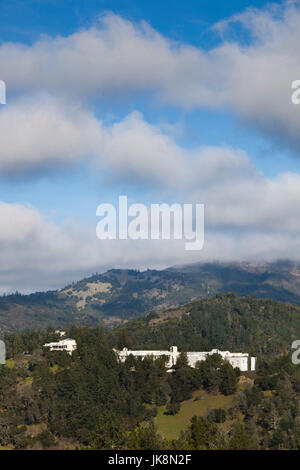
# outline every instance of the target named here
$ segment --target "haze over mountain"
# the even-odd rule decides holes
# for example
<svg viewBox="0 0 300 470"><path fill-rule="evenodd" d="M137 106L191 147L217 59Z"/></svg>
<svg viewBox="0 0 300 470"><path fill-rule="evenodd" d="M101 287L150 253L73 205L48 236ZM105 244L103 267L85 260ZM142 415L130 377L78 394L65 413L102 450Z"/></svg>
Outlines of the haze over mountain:
<svg viewBox="0 0 300 470"><path fill-rule="evenodd" d="M152 310L162 310L185 304L191 301L214 295L219 292L233 292L239 295L254 295L260 298L272 298L280 301L300 304L300 264L287 261L279 261L275 263L203 263L173 267L163 270L149 270L145 271L112 269L102 274L96 274L58 290L25 295L17 294L0 297L0 334L25 328L44 327L50 324L58 328L65 328L72 323L96 325L102 322L105 326L111 327L135 318L146 316Z"/></svg>

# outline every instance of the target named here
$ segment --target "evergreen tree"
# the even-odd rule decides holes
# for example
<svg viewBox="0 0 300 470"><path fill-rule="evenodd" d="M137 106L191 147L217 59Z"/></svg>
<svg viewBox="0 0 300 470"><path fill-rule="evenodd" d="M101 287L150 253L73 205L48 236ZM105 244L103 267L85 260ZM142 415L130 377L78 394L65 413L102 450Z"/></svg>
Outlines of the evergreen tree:
<svg viewBox="0 0 300 470"><path fill-rule="evenodd" d="M229 362L225 361L223 365L221 366L220 371L221 382L220 383L220 391L225 395L229 395L235 393L237 389L238 379L237 375L235 371Z"/></svg>

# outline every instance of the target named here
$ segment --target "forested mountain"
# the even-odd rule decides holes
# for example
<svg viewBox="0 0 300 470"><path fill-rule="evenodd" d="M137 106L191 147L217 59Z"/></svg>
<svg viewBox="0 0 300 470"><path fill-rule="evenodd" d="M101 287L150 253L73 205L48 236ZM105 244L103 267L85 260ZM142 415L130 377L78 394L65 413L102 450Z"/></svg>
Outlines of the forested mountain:
<svg viewBox="0 0 300 470"><path fill-rule="evenodd" d="M176 309L152 312L145 318L131 321L124 325L105 332L102 325L96 328L71 326L67 334L76 340L78 348L70 357L65 351L51 352L42 349L44 342L57 339L54 329L32 330L5 335L8 359L7 365L0 365L0 449L75 449L300 449L300 368L291 361L291 341L300 338L300 307L271 300L252 297L239 297L234 294L218 294L211 298L196 301ZM166 373L163 357L155 362L151 357L142 360L130 356L124 364L119 362L112 347L166 348L176 343L182 351L217 348L251 353L258 356L257 371L242 373L214 354L193 369L188 366L186 357L183 351L172 373ZM164 429L160 425L161 416L168 417L170 427L174 426L174 420L182 408L187 412L188 406L195 410L193 418L182 423L176 440L164 437Z"/></svg>
<svg viewBox="0 0 300 470"><path fill-rule="evenodd" d="M258 299L254 297L240 297L232 293L227 293L196 301L180 307L163 311L154 311L145 317L130 322L111 331L109 335L113 344L118 344L118 348L124 346L136 349L155 349L159 348L168 349L172 345L177 345L182 351L208 351L214 348L239 352L247 351L255 355L267 356L290 351L292 341L300 338L300 307L293 304L283 303L270 299Z"/></svg>
<svg viewBox="0 0 300 470"><path fill-rule="evenodd" d="M110 327L130 319L146 316L151 310L162 310L214 295L218 292L234 292L240 295L255 295L259 298L267 298L300 304L300 265L288 262L278 262L266 264L232 263L209 263L175 267L159 271L155 270L140 271L114 269L102 274L96 274L57 291L25 295L15 294L0 297L0 335L6 332L41 326L44 327L50 323L58 328L67 328L70 323L97 325L100 321Z"/></svg>

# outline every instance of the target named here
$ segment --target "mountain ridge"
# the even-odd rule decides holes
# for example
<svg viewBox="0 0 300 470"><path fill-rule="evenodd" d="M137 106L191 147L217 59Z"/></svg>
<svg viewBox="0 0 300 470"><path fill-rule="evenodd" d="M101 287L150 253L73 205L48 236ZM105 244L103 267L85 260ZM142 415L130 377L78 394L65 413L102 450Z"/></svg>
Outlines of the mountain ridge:
<svg viewBox="0 0 300 470"><path fill-rule="evenodd" d="M300 263L281 260L273 263L229 262L196 263L191 265L175 266L161 270L150 269L143 271L131 269L111 269L102 274L95 274L55 291L39 292L24 295L16 293L0 297L0 334L26 328L43 327L51 324L58 328L67 328L71 323L95 325L101 322L108 328L146 315L152 310L165 310L220 293L233 292L241 296L253 295L259 298L269 298L285 302L300 304Z"/></svg>

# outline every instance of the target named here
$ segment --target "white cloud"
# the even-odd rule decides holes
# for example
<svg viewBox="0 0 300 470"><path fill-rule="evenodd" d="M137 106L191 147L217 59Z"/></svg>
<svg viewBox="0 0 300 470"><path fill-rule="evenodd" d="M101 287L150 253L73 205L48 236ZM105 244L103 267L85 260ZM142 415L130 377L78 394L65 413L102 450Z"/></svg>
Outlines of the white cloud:
<svg viewBox="0 0 300 470"><path fill-rule="evenodd" d="M67 37L43 38L31 46L9 43L4 43L0 48L0 62L4 64L3 79L7 82L9 90L46 90L79 93L79 97L118 90L120 88L139 88L144 89L155 84L159 85L165 78L165 74L170 57L170 46L164 38L145 24L137 26L113 14L100 17L96 26L87 30L82 30Z"/></svg>
<svg viewBox="0 0 300 470"><path fill-rule="evenodd" d="M222 229L241 230L240 237L245 236L246 232L256 232L272 234L278 233L293 234L295 237L300 231L300 223L297 215L300 210L300 174L284 173L273 179L265 178L258 174L254 177L250 177L246 175L242 178L234 179L226 184L217 185L202 193L202 197L207 203L207 222L212 226L220 230Z"/></svg>
<svg viewBox="0 0 300 470"><path fill-rule="evenodd" d="M161 131L158 127L149 124L145 122L141 114L137 112L133 112L123 120L105 128L102 145L99 150L99 154L114 171L126 177L130 177L136 179L138 177L146 181L158 182L175 186L179 182L186 181L189 174L188 153L184 149L180 147L166 134Z"/></svg>
<svg viewBox="0 0 300 470"><path fill-rule="evenodd" d="M68 165L81 157L90 155L98 144L98 140L101 136L101 126L91 113L85 111L78 105L73 105L48 97L41 97L31 96L4 107L0 111L0 171L17 173L23 171L35 169L48 164L63 164Z"/></svg>
<svg viewBox="0 0 300 470"><path fill-rule="evenodd" d="M223 30L238 22L253 36L249 44L243 45L235 41L224 41L217 47L207 51L188 45L173 42L152 29L146 23L134 24L112 14L102 16L94 27L77 32L67 37L43 38L30 46L4 42L0 47L0 63L4 65L2 74L7 83L8 93L19 92L30 92L41 90L75 97L79 100L96 96L107 99L132 91L154 90L167 102L189 109L203 106L234 110L240 117L248 119L274 139L299 148L299 107L291 105L291 82L300 78L299 51L298 44L300 40L300 11L296 3L289 2L280 6L269 6L264 10L251 9L224 22L215 29Z"/></svg>
<svg viewBox="0 0 300 470"><path fill-rule="evenodd" d="M134 111L122 120L106 126L87 109L70 102L43 95L29 97L16 102L0 110L0 174L4 175L9 172L14 174L35 171L44 166L53 166L58 172L63 166L67 168L79 160L86 160L86 165L90 165L92 156L98 169L104 166L122 178L140 179L144 182L156 183L178 188L178 184L184 184L188 182L192 187L195 183L207 186L221 177L223 181L246 171L252 171L250 162L243 151L228 148L204 147L192 150L187 150L180 146L168 135L157 126L147 123L140 112Z"/></svg>

